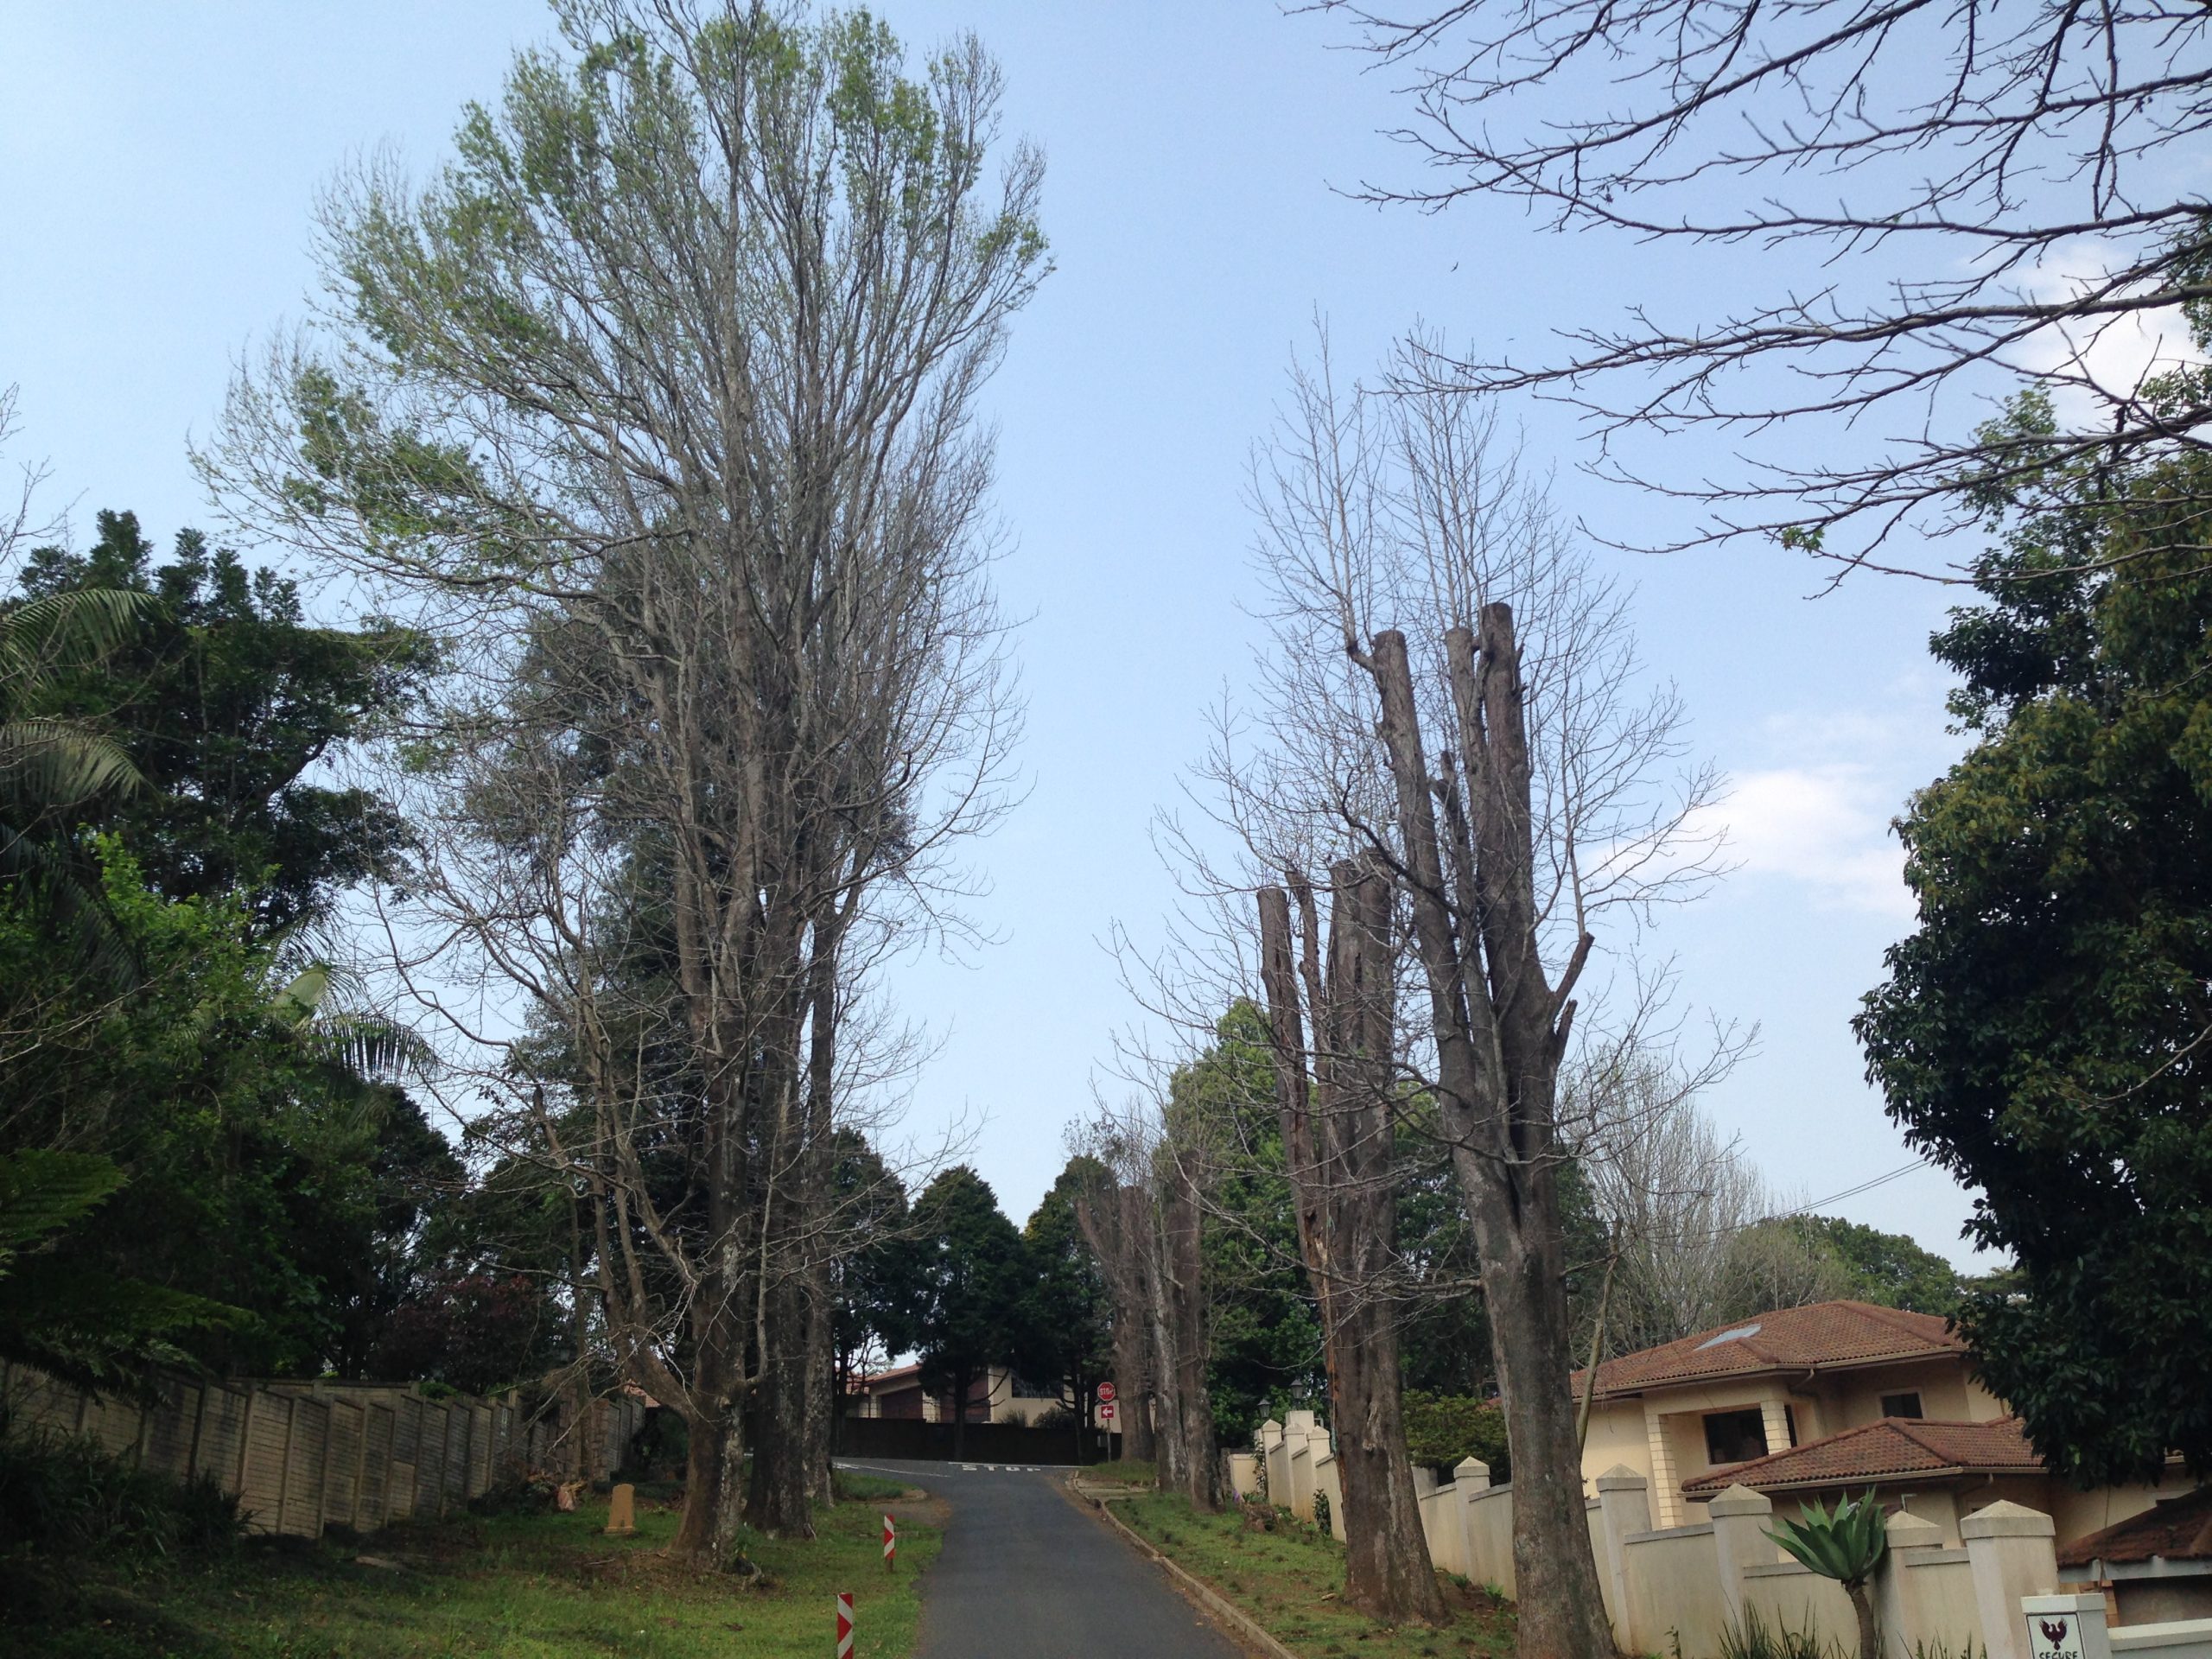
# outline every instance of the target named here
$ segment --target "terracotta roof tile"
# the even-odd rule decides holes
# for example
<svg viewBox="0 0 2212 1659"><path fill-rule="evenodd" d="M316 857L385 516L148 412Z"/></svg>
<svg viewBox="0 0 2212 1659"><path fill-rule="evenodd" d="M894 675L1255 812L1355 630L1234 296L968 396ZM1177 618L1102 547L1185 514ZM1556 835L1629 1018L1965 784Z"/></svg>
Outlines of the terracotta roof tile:
<svg viewBox="0 0 2212 1659"><path fill-rule="evenodd" d="M2146 1511L2069 1543L2059 1551L2058 1560L2064 1566L2084 1566L2094 1560L2107 1562L2140 1562L2160 1557L2175 1560L2212 1560L2212 1485L2180 1497L2161 1500Z"/></svg>
<svg viewBox="0 0 2212 1659"><path fill-rule="evenodd" d="M1719 1328L1606 1361L1599 1368L1596 1392L1600 1398L1654 1388L1777 1371L1804 1371L1882 1361L1961 1354L1965 1346L1942 1317L1902 1311L1853 1301L1834 1301L1766 1313L1733 1326Z"/></svg>
<svg viewBox="0 0 2212 1659"><path fill-rule="evenodd" d="M2017 1417L1978 1423L1937 1421L1891 1418L1834 1434L1687 1481L1681 1490L1692 1497L1709 1496L1737 1483L1756 1491L1836 1486L1899 1476L2024 1472L2042 1473L2044 1466L2031 1447Z"/></svg>

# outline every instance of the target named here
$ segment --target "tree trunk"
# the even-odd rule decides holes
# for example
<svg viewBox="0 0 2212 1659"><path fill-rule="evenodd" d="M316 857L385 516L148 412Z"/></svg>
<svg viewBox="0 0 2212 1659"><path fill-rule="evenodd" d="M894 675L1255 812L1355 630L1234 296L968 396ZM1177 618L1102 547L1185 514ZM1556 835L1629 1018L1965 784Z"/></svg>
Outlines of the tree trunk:
<svg viewBox="0 0 2212 1659"><path fill-rule="evenodd" d="M1859 1659L1881 1659L1881 1649L1872 1598L1868 1586L1864 1581L1845 1585L1855 1612L1859 1638Z"/></svg>
<svg viewBox="0 0 2212 1659"><path fill-rule="evenodd" d="M815 1535L811 1516L812 1484L809 1427L809 1365L804 1346L806 1319L803 1287L788 1282L772 1293L766 1327L776 1346L760 1357L759 1382L753 1395L756 1407L751 1472L745 1508L747 1522L772 1537L810 1538Z"/></svg>
<svg viewBox="0 0 2212 1659"><path fill-rule="evenodd" d="M1202 1271L1201 1213L1194 1182L1184 1165L1171 1155L1164 1178L1162 1276L1166 1283L1177 1425L1179 1432L1179 1484L1196 1510L1209 1514L1218 1510L1218 1456L1206 1376L1210 1350Z"/></svg>
<svg viewBox="0 0 2212 1659"><path fill-rule="evenodd" d="M1128 1185L1077 1198L1077 1224L1106 1277L1112 1304L1112 1378L1116 1389L1116 1420L1121 1433L1120 1457L1150 1462L1156 1457L1154 1427L1147 1402L1150 1392L1151 1311L1141 1246L1146 1222L1141 1191Z"/></svg>
<svg viewBox="0 0 2212 1659"><path fill-rule="evenodd" d="M1435 1035L1437 1104L1478 1244L1514 1465L1514 1540L1522 1659L1611 1659L1614 1650L1587 1529L1570 1387L1570 1329L1556 1182L1554 1089L1574 1006L1567 999L1590 943L1582 938L1555 989L1541 969L1534 895L1529 764L1519 661L1510 608L1495 603L1483 607L1481 661L1465 629L1446 634L1457 743L1444 749L1442 777L1429 776L1405 641L1395 630L1376 634L1368 666L1382 698L1382 724L1396 798L1404 871ZM1440 843L1435 803L1443 801L1450 842Z"/></svg>
<svg viewBox="0 0 2212 1659"><path fill-rule="evenodd" d="M1319 960L1319 919L1311 885L1295 875L1304 960L1294 963L1289 896L1279 887L1260 893L1261 963L1277 1068L1278 1107L1302 1254L1314 1288L1323 1334L1347 1549L1345 1600L1385 1623L1441 1623L1448 1616L1427 1548L1405 1440L1396 1327L1382 1294L1393 1262L1398 1185L1392 1166L1389 1061L1395 1041L1389 885L1378 869L1347 860L1332 867L1326 980ZM1300 986L1313 1010L1314 1044L1310 1079Z"/></svg>
<svg viewBox="0 0 2212 1659"><path fill-rule="evenodd" d="M968 1397L970 1389L970 1378L965 1368L954 1371L954 1421L953 1452L956 1462L964 1457L964 1429L968 1409Z"/></svg>

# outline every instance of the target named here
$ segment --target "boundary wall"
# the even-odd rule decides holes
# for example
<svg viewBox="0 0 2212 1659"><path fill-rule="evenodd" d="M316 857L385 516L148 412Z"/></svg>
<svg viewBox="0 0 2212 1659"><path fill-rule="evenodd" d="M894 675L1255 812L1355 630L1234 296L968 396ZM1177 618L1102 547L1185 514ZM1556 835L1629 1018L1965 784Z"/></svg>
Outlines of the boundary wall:
<svg viewBox="0 0 2212 1659"><path fill-rule="evenodd" d="M600 1469L619 1467L631 1438L643 1424L645 1406L634 1395L594 1402L585 1425L563 1424L549 1411L530 1418L512 1396L431 1398L412 1385L162 1376L152 1402L88 1395L25 1366L0 1363L0 1389L19 1428L89 1439L146 1468L180 1478L207 1475L238 1498L251 1532L315 1537L328 1525L368 1533L397 1520L442 1515L510 1477L537 1469L573 1475L593 1465L583 1458L588 1436L599 1439Z"/></svg>
<svg viewBox="0 0 2212 1659"><path fill-rule="evenodd" d="M1770 1630L1811 1630L1855 1652L1856 1618L1842 1587L1789 1558L1773 1540L1770 1499L1738 1484L1711 1499L1707 1522L1655 1529L1647 1478L1618 1465L1597 1478L1586 1510L1608 1618L1621 1652L1719 1659L1725 1633L1756 1614ZM2161 1659L2212 1659L2212 1618L2109 1628L2103 1596L2061 1594L2051 1516L2000 1500L1961 1521L1961 1546L1944 1546L1942 1528L1907 1512L1888 1517L1889 1550L1872 1586L1885 1659L1981 1652L1989 1659L2033 1659L2028 1619L2063 1612L2079 1621L2080 1659L2107 1659L2139 1652ZM1444 1483L1421 1468L1414 1475L1425 1536L1435 1567L1514 1597L1512 1486L1492 1486L1487 1465L1469 1458ZM1345 1528L1326 1433L1310 1412L1294 1411L1259 1429L1251 1454L1232 1453L1228 1465L1240 1498L1268 1501L1313 1520L1314 1491L1329 1491L1331 1530L1342 1540Z"/></svg>

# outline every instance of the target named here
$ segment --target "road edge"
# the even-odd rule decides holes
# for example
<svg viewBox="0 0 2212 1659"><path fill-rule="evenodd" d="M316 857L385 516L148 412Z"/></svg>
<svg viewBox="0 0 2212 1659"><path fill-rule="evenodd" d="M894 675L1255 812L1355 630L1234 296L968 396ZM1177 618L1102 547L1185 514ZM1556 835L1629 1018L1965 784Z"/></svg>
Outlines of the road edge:
<svg viewBox="0 0 2212 1659"><path fill-rule="evenodd" d="M1164 1554L1111 1512L1110 1499L1081 1490L1071 1478L1063 1485L1071 1500L1091 1508L1134 1548L1165 1569L1188 1597L1270 1659L1301 1659L1251 1617L1203 1580Z"/></svg>

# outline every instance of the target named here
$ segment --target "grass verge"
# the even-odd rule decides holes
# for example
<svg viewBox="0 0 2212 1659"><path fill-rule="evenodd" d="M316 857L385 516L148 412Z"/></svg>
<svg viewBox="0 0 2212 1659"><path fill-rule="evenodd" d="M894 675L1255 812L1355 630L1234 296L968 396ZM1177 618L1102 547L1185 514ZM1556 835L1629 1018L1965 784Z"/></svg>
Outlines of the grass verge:
<svg viewBox="0 0 2212 1659"><path fill-rule="evenodd" d="M1157 1485L1157 1471L1154 1462L1145 1460L1120 1459L1083 1466L1077 1471L1080 1479L1088 1485L1124 1485L1150 1487Z"/></svg>
<svg viewBox="0 0 2212 1659"><path fill-rule="evenodd" d="M756 1584L681 1567L661 1552L676 1532L677 1510L640 1491L636 1537L604 1537L605 1501L587 1500L575 1513L472 1517L385 1529L355 1545L268 1541L243 1547L232 1560L200 1570L166 1565L88 1583L67 1620L35 1630L0 1625L0 1645L23 1637L50 1659L725 1659L734 1652L760 1659L825 1655L833 1644L835 1592L855 1592L857 1654L898 1659L912 1651L918 1612L918 1580L941 1543L936 1529L903 1521L898 1575L887 1576L880 1558L879 1503L846 1503L817 1516L820 1535L810 1543L754 1538L747 1548L764 1575Z"/></svg>
<svg viewBox="0 0 2212 1659"><path fill-rule="evenodd" d="M1510 1606L1449 1576L1443 1580L1452 1621L1444 1628L1382 1626L1342 1604L1345 1552L1333 1538L1281 1511L1243 1505L1215 1516L1198 1516L1179 1494L1153 1493L1113 1502L1113 1511L1149 1543L1221 1594L1294 1652L1307 1656L1358 1655L1367 1659L1427 1659L1430 1656L1502 1656L1513 1651L1516 1628Z"/></svg>

